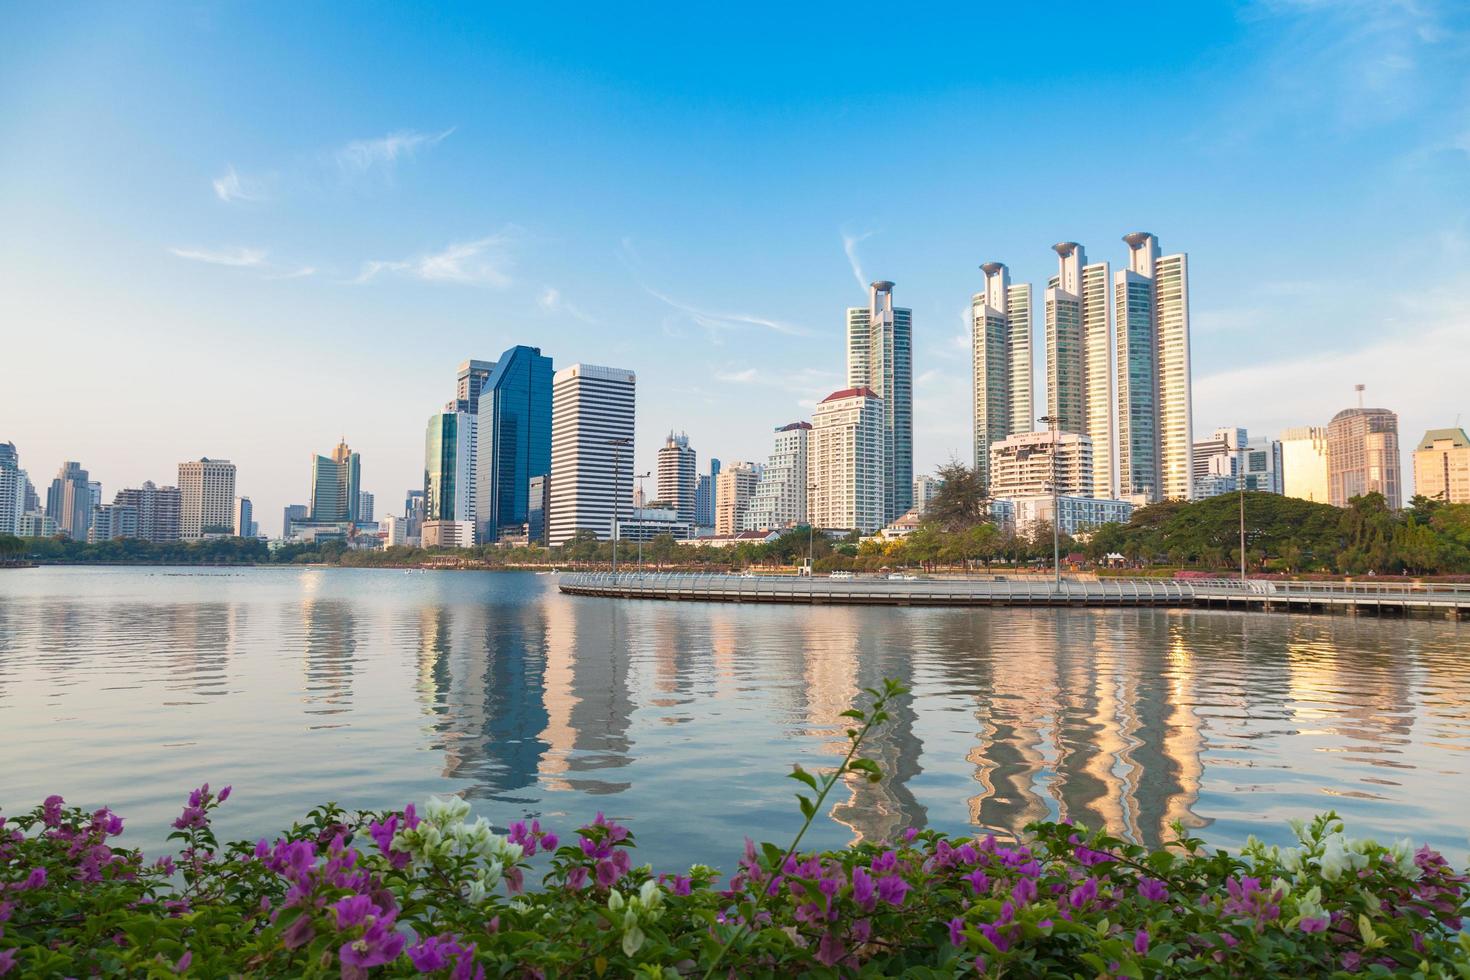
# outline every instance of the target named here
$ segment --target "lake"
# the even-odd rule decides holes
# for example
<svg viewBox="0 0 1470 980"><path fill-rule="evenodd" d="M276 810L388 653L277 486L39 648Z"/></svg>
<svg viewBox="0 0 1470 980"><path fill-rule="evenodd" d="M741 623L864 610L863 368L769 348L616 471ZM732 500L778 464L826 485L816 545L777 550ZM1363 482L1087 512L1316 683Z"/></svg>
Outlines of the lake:
<svg viewBox="0 0 1470 980"><path fill-rule="evenodd" d="M375 809L457 792L497 824L536 815L564 836L600 809L633 827L643 857L664 870L697 861L731 868L744 836L786 842L799 823L789 766L831 766L845 749L843 713L885 676L910 687L868 752L886 772L881 784L844 783L808 841L817 847L891 836L910 826L1015 831L1034 819L1065 818L1156 844L1176 820L1213 843L1237 846L1250 834L1284 842L1286 818L1337 808L1356 834L1428 841L1465 864L1470 815L1470 623L1155 609L938 609L629 602L559 595L554 576L512 573L293 568L48 568L0 571L0 806L12 814L55 792L85 806L111 805L129 820L125 841L157 850L188 789L203 781L235 787L217 822L222 838L266 835L322 800Z"/></svg>

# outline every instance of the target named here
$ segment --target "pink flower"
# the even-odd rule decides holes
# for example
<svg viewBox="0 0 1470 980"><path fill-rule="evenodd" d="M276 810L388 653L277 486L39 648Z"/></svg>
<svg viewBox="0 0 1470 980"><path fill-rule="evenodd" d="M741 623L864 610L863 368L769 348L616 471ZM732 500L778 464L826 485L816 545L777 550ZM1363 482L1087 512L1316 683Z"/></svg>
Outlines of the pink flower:
<svg viewBox="0 0 1470 980"><path fill-rule="evenodd" d="M1302 931L1306 933L1316 933L1325 931L1329 923L1327 918L1323 917L1318 918L1310 917L1305 917L1300 920L1299 926Z"/></svg>

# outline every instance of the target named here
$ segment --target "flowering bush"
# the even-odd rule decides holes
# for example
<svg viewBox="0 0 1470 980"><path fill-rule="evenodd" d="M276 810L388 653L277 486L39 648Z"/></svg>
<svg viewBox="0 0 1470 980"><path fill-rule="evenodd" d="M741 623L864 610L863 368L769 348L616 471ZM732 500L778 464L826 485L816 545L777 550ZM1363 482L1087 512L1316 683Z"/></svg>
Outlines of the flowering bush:
<svg viewBox="0 0 1470 980"><path fill-rule="evenodd" d="M1238 854L1215 851L1188 837L1155 851L1066 824L1035 824L1022 842L909 831L899 840L818 853L799 851L800 838L840 780L881 778L876 765L855 754L898 686L872 691L873 709L852 712L851 750L841 766L824 775L793 773L814 795L800 797L805 822L790 847L747 844L728 881L706 866L666 875L634 863L632 831L600 815L565 842L535 821L513 823L501 834L455 797L393 812L352 814L324 805L274 839L220 845L211 830L211 815L231 794L204 786L191 793L171 835L178 853L154 860L110 843L124 823L106 808L88 814L53 796L28 814L0 820L0 974L47 976L437 976L857 976L1224 976L1356 972L1470 978L1470 940L1460 927L1470 893L1466 878L1431 850L1348 838L1334 813L1295 827L1298 846L1282 849L1251 842Z"/></svg>

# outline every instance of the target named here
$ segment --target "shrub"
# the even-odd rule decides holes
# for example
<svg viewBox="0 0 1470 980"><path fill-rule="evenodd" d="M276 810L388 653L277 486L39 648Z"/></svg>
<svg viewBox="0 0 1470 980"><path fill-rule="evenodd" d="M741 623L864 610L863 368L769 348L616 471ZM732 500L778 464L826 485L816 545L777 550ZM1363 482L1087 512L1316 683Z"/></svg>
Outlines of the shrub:
<svg viewBox="0 0 1470 980"><path fill-rule="evenodd" d="M818 853L800 852L799 841L838 781L880 778L876 765L856 752L898 687L889 684L867 712L853 711L850 752L840 767L820 777L796 769L805 821L790 847L747 844L728 882L707 866L664 875L633 862L634 834L600 814L566 843L535 821L513 823L500 834L458 798L432 800L422 809L352 814L324 805L274 839L220 845L211 830L211 814L231 793L199 787L173 825L178 854L148 862L140 852L111 845L124 821L106 808L88 814L52 796L32 812L0 821L0 971L43 976L498 976L997 976L1223 976L1368 972L1470 978L1470 941L1461 930L1468 880L1430 849L1350 839L1331 812L1295 828L1299 846L1283 849L1252 842L1236 855L1186 837L1156 852L1068 824L1034 824L1022 842L908 830L901 839Z"/></svg>

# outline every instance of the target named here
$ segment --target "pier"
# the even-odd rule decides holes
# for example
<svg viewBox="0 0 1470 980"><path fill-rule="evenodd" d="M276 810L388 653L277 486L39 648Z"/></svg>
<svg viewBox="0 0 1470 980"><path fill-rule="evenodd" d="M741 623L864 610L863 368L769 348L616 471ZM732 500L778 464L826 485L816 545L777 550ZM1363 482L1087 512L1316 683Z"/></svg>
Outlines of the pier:
<svg viewBox="0 0 1470 980"><path fill-rule="evenodd" d="M562 593L613 598L756 603L936 606L1180 607L1292 612L1335 612L1383 616L1428 615L1453 619L1470 618L1470 586L1405 582L1362 583L1213 579L1182 580L1138 578L1065 579L1058 583L1037 577L984 579L855 577L843 578L760 575L644 573L568 573L558 583Z"/></svg>

